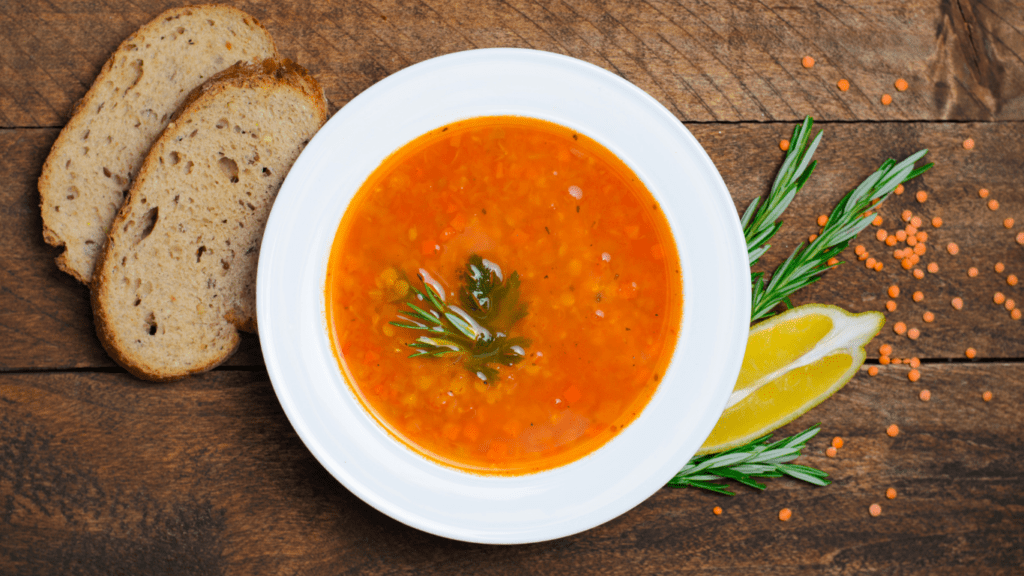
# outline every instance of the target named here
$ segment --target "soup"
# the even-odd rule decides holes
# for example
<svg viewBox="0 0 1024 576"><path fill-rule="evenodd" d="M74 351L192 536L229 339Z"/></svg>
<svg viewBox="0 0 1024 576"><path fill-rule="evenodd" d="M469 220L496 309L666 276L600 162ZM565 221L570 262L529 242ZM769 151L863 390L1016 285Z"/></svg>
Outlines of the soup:
<svg viewBox="0 0 1024 576"><path fill-rule="evenodd" d="M665 218L655 200L628 166L594 140L564 127L536 119L504 116L474 118L445 126L413 140L386 159L356 193L341 222L330 253L325 291L328 324L334 351L349 386L362 405L390 435L416 453L448 467L484 475L518 475L546 470L572 462L600 448L634 420L651 398L671 359L682 317L682 280L676 247Z"/></svg>

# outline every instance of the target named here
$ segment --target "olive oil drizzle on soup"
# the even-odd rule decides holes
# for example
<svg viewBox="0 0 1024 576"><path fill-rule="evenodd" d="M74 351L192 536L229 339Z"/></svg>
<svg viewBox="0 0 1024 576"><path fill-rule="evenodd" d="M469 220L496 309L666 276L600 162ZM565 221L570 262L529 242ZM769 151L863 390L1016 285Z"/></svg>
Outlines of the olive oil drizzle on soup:
<svg viewBox="0 0 1024 576"><path fill-rule="evenodd" d="M682 281L676 246L658 204L631 170L600 144L567 128L543 121L518 117L480 117L452 124L417 138L390 156L363 184L345 213L331 250L326 285L327 316L334 350L347 381L366 410L398 441L431 460L456 469L486 475L518 475L550 469L576 460L604 445L639 415L657 388L673 353L682 317ZM517 273L519 298L526 314L498 333L525 345L510 353L516 362L488 364L489 378L459 349L440 357L409 357L423 350L408 346L429 333L391 324L409 324L410 303L429 314L431 301L415 296L433 285L447 306L458 307L469 261L477 256L495 269L495 277L507 281Z"/></svg>

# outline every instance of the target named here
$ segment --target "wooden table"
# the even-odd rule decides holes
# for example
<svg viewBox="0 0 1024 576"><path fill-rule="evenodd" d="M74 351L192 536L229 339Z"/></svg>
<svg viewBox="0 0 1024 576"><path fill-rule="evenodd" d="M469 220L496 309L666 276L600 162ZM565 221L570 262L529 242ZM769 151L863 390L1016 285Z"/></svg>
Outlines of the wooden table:
<svg viewBox="0 0 1024 576"><path fill-rule="evenodd" d="M882 272L869 271L849 249L845 264L799 294L795 303L829 302L853 311L884 310L888 285L904 291L860 374L832 398L780 432L789 434L817 421L824 427L800 462L825 469L835 482L825 489L777 479L762 494L744 489L731 498L693 490L663 489L632 511L587 533L535 545L500 547L451 542L404 526L359 501L327 473L300 442L280 408L264 369L257 338L250 338L226 366L180 383L153 385L131 378L105 355L93 331L87 288L55 268L55 250L43 244L36 183L43 160L71 110L118 42L173 3L165 0L45 2L10 0L0 4L0 366L0 574L503 574L542 573L999 574L1024 573L1024 325L991 300L997 290L1024 304L1024 285L1007 286L1007 273L1024 276L1024 247L1013 242L1024 221L1024 5L1002 0L918 0L863 3L829 2L622 0L557 2L405 0L239 2L269 28L282 52L309 68L324 86L333 111L385 76L433 56L480 47L527 47L571 55L610 70L648 91L692 131L712 156L740 209L767 191L783 156L778 144L804 115L813 115L826 133L816 173L789 211L784 228L762 266L770 271L798 243L817 230L814 220L886 159L927 147L936 167L882 207L883 229L896 230L902 210L945 223L929 233L925 262L936 262L940 270L917 281L868 230L859 241L885 264ZM921 381L910 383L906 364L878 366L881 343L892 344L895 358L920 357ZM915 341L892 332L897 320L922 329ZM833 435L846 439L836 459L823 454ZM984 186L1000 204L991 212L976 191ZM910 83L905 93L892 88L900 76ZM794 512L788 523L776 517L783 506ZM871 503L882 504L881 517L867 514ZM799 63L806 54L818 62L808 70ZM884 432L894 422L902 432L894 439ZM943 249L951 241L961 248L955 257ZM932 391L930 403L917 399L921 389ZM963 298L963 311L949 306L953 297ZM850 80L849 92L836 89L841 78ZM925 310L935 312L933 324L921 321Z"/></svg>

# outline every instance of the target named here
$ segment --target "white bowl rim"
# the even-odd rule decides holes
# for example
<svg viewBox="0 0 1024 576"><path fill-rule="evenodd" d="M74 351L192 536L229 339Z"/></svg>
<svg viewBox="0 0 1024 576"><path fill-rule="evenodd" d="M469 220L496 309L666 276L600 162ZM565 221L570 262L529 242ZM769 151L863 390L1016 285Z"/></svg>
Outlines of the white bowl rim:
<svg viewBox="0 0 1024 576"><path fill-rule="evenodd" d="M257 273L257 314L261 345L270 380L291 424L318 461L351 492L380 511L408 525L444 537L471 542L505 544L536 542L567 536L595 527L628 511L657 491L691 458L715 425L739 372L749 328L750 288L746 247L736 210L726 187L709 156L691 134L667 109L639 88L602 68L567 56L527 49L495 48L454 53L418 63L392 75L358 95L334 115L305 148L283 184L265 229ZM324 288L328 251L345 208L357 188L387 155L419 135L457 120L484 115L528 115L571 127L607 146L637 173L662 207L675 236L684 276L684 318L673 360L656 393L639 417L606 445L576 462L537 474L509 477L478 476L446 468L421 457L391 438L355 399L334 359L326 326Z"/></svg>

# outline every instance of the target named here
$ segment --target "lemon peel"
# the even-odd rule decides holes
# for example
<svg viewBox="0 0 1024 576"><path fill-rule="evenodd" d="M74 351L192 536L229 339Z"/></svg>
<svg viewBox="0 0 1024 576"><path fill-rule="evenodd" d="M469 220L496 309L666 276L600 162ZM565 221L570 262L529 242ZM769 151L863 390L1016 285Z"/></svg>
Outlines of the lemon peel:
<svg viewBox="0 0 1024 576"><path fill-rule="evenodd" d="M697 454L710 454L740 446L771 432L790 422L819 404L844 386L859 369L866 357L865 346L877 335L884 323L884 315L878 312L850 313L837 306L810 304L795 308L752 327L737 383L717 424Z"/></svg>

